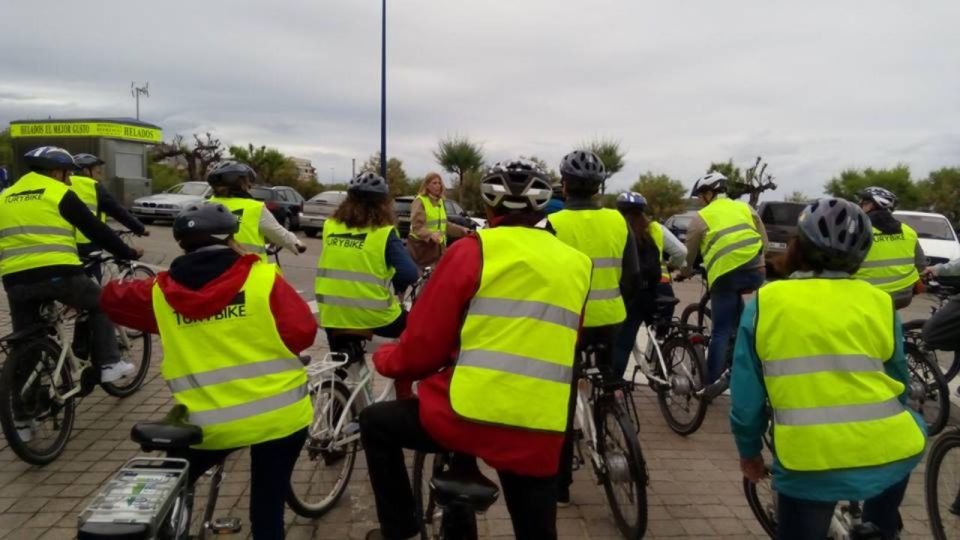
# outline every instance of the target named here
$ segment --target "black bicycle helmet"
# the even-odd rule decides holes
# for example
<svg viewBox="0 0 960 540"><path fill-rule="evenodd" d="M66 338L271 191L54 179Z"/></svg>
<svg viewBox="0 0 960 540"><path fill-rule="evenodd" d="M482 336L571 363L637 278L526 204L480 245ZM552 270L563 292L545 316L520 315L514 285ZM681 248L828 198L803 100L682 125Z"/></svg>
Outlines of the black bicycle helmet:
<svg viewBox="0 0 960 540"><path fill-rule="evenodd" d="M526 160L513 160L498 163L491 167L481 180L480 187L481 196L485 204L497 210L516 213L527 211L538 211L543 209L551 199L552 189L549 176L534 163Z"/></svg>
<svg viewBox="0 0 960 540"><path fill-rule="evenodd" d="M64 149L53 146L42 146L29 151L24 156L24 161L29 168L36 170L44 170L48 171L59 170L75 171L79 169L72 155Z"/></svg>
<svg viewBox="0 0 960 540"><path fill-rule="evenodd" d="M725 192L726 188L727 178L719 172L712 171L704 176L697 179L691 191L691 197L696 197L706 191L712 191L718 193Z"/></svg>
<svg viewBox="0 0 960 540"><path fill-rule="evenodd" d="M578 150L565 155L561 162L560 169L561 176L564 181L573 182L580 182L599 186L607 177L605 167L602 161L595 153L585 150Z"/></svg>
<svg viewBox="0 0 960 540"><path fill-rule="evenodd" d="M102 159L94 155L86 153L78 153L73 156L75 162L79 168L90 168L101 165L105 163Z"/></svg>
<svg viewBox="0 0 960 540"><path fill-rule="evenodd" d="M175 219L172 226L174 239L185 249L194 249L205 246L225 243L230 236L237 233L239 229L239 219L223 204L204 202L188 204Z"/></svg>
<svg viewBox="0 0 960 540"><path fill-rule="evenodd" d="M871 201L881 208L892 211L894 210L898 201L896 195L891 191L881 187L872 186L874 187L868 187L858 194L861 201Z"/></svg>
<svg viewBox="0 0 960 540"><path fill-rule="evenodd" d="M873 235L870 219L858 205L846 200L835 198L825 198L814 202L805 208L798 219L798 237L807 249L803 253L814 263L818 263L826 269L849 272L855 270L863 261L871 247Z"/></svg>
<svg viewBox="0 0 960 540"><path fill-rule="evenodd" d="M255 171L249 166L245 164L231 161L227 161L217 165L207 174L207 182L213 187L225 186L231 188L239 188L242 179L248 180L250 184L256 183L257 175Z"/></svg>
<svg viewBox="0 0 960 540"><path fill-rule="evenodd" d="M383 199L389 196L389 188L384 178L372 172L363 172L350 180L348 184L347 191L350 196L361 198L377 200Z"/></svg>

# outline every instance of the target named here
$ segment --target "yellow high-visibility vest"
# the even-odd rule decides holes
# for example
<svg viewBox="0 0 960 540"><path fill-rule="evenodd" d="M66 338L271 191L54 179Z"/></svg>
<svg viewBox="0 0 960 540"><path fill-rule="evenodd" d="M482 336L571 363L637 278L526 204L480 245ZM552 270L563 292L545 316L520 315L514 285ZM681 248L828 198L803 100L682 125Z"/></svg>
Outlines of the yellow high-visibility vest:
<svg viewBox="0 0 960 540"><path fill-rule="evenodd" d="M885 234L873 227L873 242L867 255L854 277L864 280L887 293L893 293L910 288L919 280L919 274L915 265L916 247L918 243L918 234L906 224L902 224L902 232L898 234Z"/></svg>
<svg viewBox="0 0 960 540"><path fill-rule="evenodd" d="M278 271L276 265L255 262L238 296L220 312L206 319L193 320L175 311L168 303L158 284L154 284L152 299L164 351L161 372L177 403L185 405L189 412L188 422L203 429L203 441L197 448L214 450L242 447L285 437L307 426L314 416L308 393L306 371L296 354L289 350L281 339L270 306L270 296Z"/></svg>
<svg viewBox="0 0 960 540"><path fill-rule="evenodd" d="M430 197L424 194L417 197L422 203L425 213L425 225L428 231L441 233L441 243L445 246L446 240L447 218L444 199L440 198L435 206ZM424 240L411 231L410 236L418 240Z"/></svg>
<svg viewBox="0 0 960 540"><path fill-rule="evenodd" d="M755 260L760 261L762 256L762 239L757 230L750 207L745 203L720 196L698 212L707 225L707 231L700 243L700 251L707 274L709 286L712 286L716 279Z"/></svg>
<svg viewBox="0 0 960 540"><path fill-rule="evenodd" d="M81 264L77 251L75 227L60 214L59 204L70 189L57 180L31 171L4 191L0 197L0 276L32 269L53 266L77 266Z"/></svg>
<svg viewBox="0 0 960 540"><path fill-rule="evenodd" d="M478 231L482 252L482 268L479 289L470 303L460 334L460 350L450 385L451 408L460 416L473 421L525 429L561 433L566 429L579 323L590 286L591 263L589 258L561 242L546 230L521 227L499 227Z"/></svg>
<svg viewBox="0 0 960 540"><path fill-rule="evenodd" d="M620 291L620 281L622 274L622 258L628 237L628 226L624 218L618 211L604 208L585 210L562 210L548 216L548 220L556 232L557 238L591 258L593 265L593 271L590 294L587 304L584 327L597 327L618 324L624 321L626 317L625 305Z"/></svg>
<svg viewBox="0 0 960 540"><path fill-rule="evenodd" d="M324 224L323 235L323 248L319 259L315 287L321 326L325 328L356 329L375 329L392 323L401 314L401 309L391 291L391 280L396 270L386 264L385 253L387 243L394 226L374 228L353 229L330 217Z"/></svg>
<svg viewBox="0 0 960 540"><path fill-rule="evenodd" d="M72 175L70 189L75 192L81 200L95 216L103 222L106 223L106 214L99 212L99 201L96 188L97 186L97 181L91 178L77 175ZM76 231L76 240L78 244L87 244L91 242L78 228Z"/></svg>
<svg viewBox="0 0 960 540"><path fill-rule="evenodd" d="M649 223L648 230L658 250L660 265L661 263L661 282L666 283L670 283L670 275L664 255L664 235L662 226L659 222L651 221Z"/></svg>
<svg viewBox="0 0 960 540"><path fill-rule="evenodd" d="M774 445L778 459L786 469L797 471L819 471L882 465L917 455L924 450L925 436L914 417L899 400L905 386L886 374L883 366L894 354L894 309L891 297L866 283L855 279L785 279L767 284L758 291L755 349L761 361L765 386L773 412Z"/></svg>
<svg viewBox="0 0 960 540"><path fill-rule="evenodd" d="M238 217L240 224L239 230L234 236L234 240L248 252L258 254L263 262L267 262L266 247L266 240L259 227L261 215L265 210L265 206L263 202L250 198L228 197L211 197L208 201L222 204Z"/></svg>

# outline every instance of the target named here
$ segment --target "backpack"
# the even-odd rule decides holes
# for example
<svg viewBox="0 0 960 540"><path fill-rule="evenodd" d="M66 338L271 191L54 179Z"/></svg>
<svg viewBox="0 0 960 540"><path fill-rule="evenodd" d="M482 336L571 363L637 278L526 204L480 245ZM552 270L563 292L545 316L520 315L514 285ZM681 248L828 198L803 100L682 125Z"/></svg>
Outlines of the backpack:
<svg viewBox="0 0 960 540"><path fill-rule="evenodd" d="M650 241L643 246L638 245L638 256L640 272L638 280L639 289L650 289L654 287L659 283L661 276L661 263L659 250L654 242Z"/></svg>

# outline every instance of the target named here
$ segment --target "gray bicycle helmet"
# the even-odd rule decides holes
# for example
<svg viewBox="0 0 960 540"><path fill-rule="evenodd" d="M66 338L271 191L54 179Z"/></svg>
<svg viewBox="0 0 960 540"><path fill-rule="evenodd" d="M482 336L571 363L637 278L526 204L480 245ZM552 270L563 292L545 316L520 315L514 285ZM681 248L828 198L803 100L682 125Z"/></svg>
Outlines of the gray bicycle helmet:
<svg viewBox="0 0 960 540"><path fill-rule="evenodd" d="M222 204L205 202L188 204L175 219L172 226L174 239L185 249L194 249L205 246L225 243L231 235L236 234L239 229L239 219Z"/></svg>
<svg viewBox="0 0 960 540"><path fill-rule="evenodd" d="M73 156L74 160L78 167L83 168L90 168L104 164L105 162L97 156L87 153L78 153Z"/></svg>
<svg viewBox="0 0 960 540"><path fill-rule="evenodd" d="M24 156L24 161L32 170L49 171L62 170L71 171L75 171L79 169L72 155L62 148L53 146L42 146L29 151Z"/></svg>
<svg viewBox="0 0 960 540"><path fill-rule="evenodd" d="M590 151L584 150L578 150L568 154L562 159L560 167L560 174L564 181L600 185L607 177L605 167L599 156Z"/></svg>
<svg viewBox="0 0 960 540"><path fill-rule="evenodd" d="M718 193L725 192L726 188L727 178L719 172L712 171L704 176L697 179L691 191L691 197L696 197L706 191L712 191Z"/></svg>
<svg viewBox="0 0 960 540"><path fill-rule="evenodd" d="M386 198L389 194L389 187L383 177L372 172L363 172L350 180L348 184L347 191L349 195L360 198L373 199L381 199Z"/></svg>
<svg viewBox="0 0 960 540"><path fill-rule="evenodd" d="M551 199L552 189L549 176L534 163L526 160L513 160L498 163L491 167L481 181L480 186L481 197L487 205L497 210L516 213L527 211L538 211L543 209Z"/></svg>
<svg viewBox="0 0 960 540"><path fill-rule="evenodd" d="M863 261L871 247L873 235L870 219L858 205L846 200L835 198L825 198L814 202L805 208L798 219L798 237L807 249L803 253L813 263L818 263L826 269L849 272L855 270Z"/></svg>
<svg viewBox="0 0 960 540"><path fill-rule="evenodd" d="M218 164L207 174L207 182L213 187L223 186L231 188L239 188L241 180L246 179L252 184L256 183L257 175L255 171L249 166L242 163L230 161L226 161Z"/></svg>
<svg viewBox="0 0 960 540"><path fill-rule="evenodd" d="M858 194L861 201L872 201L881 208L891 211L894 210L898 201L896 195L891 191L881 187L872 186L874 187L868 187Z"/></svg>

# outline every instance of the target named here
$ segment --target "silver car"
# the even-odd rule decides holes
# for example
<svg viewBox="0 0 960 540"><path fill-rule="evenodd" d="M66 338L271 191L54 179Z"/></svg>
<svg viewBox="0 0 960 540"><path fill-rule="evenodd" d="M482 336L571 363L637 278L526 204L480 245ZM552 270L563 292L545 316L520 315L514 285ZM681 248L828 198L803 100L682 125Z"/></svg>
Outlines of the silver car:
<svg viewBox="0 0 960 540"><path fill-rule="evenodd" d="M156 220L171 220L177 216L184 206L190 203L201 202L213 193L208 183L199 181L190 181L175 185L164 192L135 199L130 212L143 223L148 224Z"/></svg>
<svg viewBox="0 0 960 540"><path fill-rule="evenodd" d="M322 231L324 222L333 214L348 194L343 191L326 191L316 195L305 202L299 217L299 225L306 235L311 238L316 236Z"/></svg>

